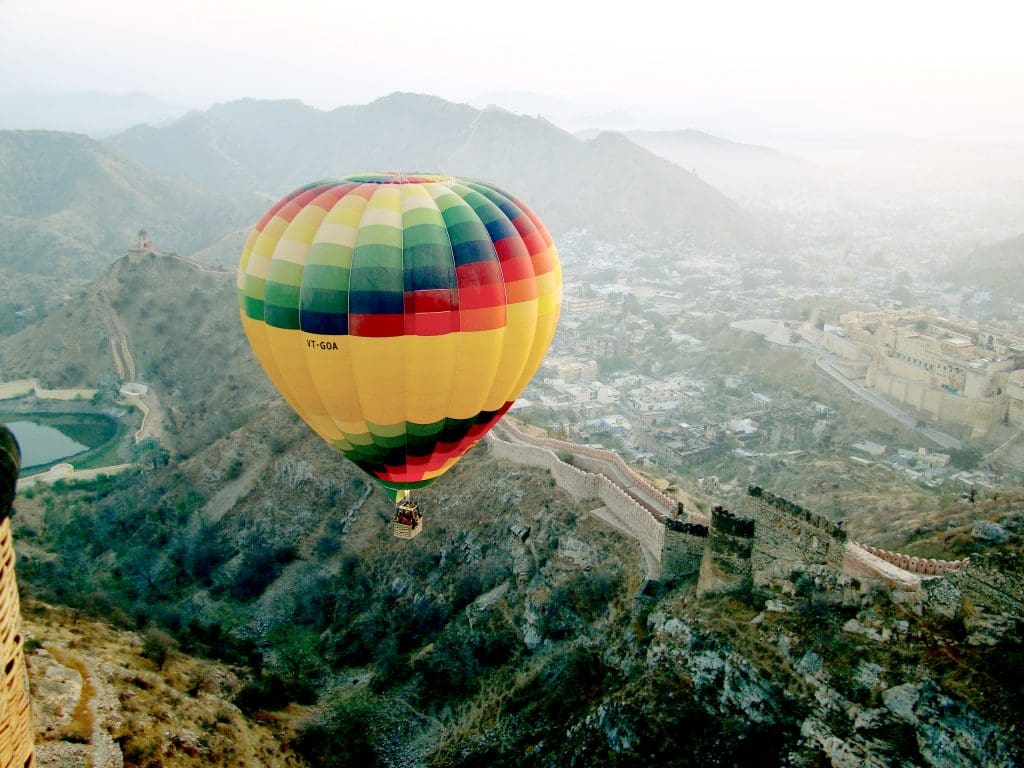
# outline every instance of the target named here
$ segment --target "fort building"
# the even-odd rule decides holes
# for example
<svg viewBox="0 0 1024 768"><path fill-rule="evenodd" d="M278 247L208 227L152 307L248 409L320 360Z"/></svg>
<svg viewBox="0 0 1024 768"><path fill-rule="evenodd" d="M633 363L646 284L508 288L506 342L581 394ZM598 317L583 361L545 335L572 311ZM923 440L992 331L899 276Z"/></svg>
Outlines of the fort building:
<svg viewBox="0 0 1024 768"><path fill-rule="evenodd" d="M840 317L840 330L824 334L823 345L850 360L868 360L864 378L867 385L896 401L910 405L939 421L971 428L971 438L982 437L1001 421L1024 426L1024 340L1000 327L963 322L920 310L851 312Z"/></svg>

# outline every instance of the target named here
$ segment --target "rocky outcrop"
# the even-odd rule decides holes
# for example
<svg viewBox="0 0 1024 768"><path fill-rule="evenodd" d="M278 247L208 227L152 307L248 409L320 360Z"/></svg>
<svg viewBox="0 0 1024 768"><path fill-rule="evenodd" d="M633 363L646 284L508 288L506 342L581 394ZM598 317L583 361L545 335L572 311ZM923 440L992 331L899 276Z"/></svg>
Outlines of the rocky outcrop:
<svg viewBox="0 0 1024 768"><path fill-rule="evenodd" d="M858 664L851 679L852 689L838 687L834 669L815 651L792 652L797 640L781 634L776 650L787 673L766 677L764 672L724 644L713 642L700 625L687 616L674 616L657 609L647 618L652 637L646 660L650 667L668 666L683 670L692 683L695 697L724 720L733 715L742 716L751 722L787 730L795 727L800 735L783 764L790 766L823 765L850 768L920 765L932 768L968 768L980 765L1007 768L1016 764L1013 751L1000 727L942 691L931 679L905 679L886 685L887 669L866 660Z"/></svg>

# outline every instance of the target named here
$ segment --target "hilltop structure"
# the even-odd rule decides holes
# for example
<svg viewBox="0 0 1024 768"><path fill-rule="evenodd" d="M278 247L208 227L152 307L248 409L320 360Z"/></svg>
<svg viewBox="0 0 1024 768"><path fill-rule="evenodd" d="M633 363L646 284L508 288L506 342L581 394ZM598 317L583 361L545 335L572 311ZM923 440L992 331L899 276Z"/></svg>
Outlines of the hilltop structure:
<svg viewBox="0 0 1024 768"><path fill-rule="evenodd" d="M136 244L128 249L128 253L156 253L156 249L151 239L144 228L138 232Z"/></svg>

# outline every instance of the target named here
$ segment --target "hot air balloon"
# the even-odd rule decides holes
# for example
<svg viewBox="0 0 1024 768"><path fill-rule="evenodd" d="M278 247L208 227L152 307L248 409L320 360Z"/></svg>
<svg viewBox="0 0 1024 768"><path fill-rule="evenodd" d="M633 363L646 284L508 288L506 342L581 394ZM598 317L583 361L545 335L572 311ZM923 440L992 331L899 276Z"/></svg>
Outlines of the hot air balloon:
<svg viewBox="0 0 1024 768"><path fill-rule="evenodd" d="M420 514L408 491L426 486L448 471L507 411L537 370L554 334L561 306L561 272L556 248L540 219L518 199L485 182L439 175L385 173L317 182L295 191L270 208L247 237L237 275L238 300L245 333L266 374L299 416L334 448L376 479L396 502L395 535L411 537L421 529Z"/></svg>

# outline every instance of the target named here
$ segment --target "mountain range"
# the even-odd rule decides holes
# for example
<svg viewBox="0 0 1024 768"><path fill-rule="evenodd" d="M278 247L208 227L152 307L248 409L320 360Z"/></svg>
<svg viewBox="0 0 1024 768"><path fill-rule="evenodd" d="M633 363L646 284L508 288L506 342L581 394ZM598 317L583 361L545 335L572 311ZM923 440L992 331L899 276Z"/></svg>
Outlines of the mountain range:
<svg viewBox="0 0 1024 768"><path fill-rule="evenodd" d="M248 228L275 199L312 180L378 169L434 170L490 180L514 192L540 214L556 237L574 230L616 242L628 237L664 245L679 244L730 250L756 248L774 242L769 229L708 183L618 134L602 134L583 141L543 119L515 115L498 108L479 109L429 96L397 93L366 104L324 112L295 101L237 101L194 112L163 126L138 125L101 143L79 134L50 131L0 131L0 273L6 290L0 290L0 317L5 318L2 336L51 311L133 245L138 231L145 228L156 248L197 257L222 266L233 266Z"/></svg>
<svg viewBox="0 0 1024 768"><path fill-rule="evenodd" d="M23 91L9 94L0 94L0 129L44 129L83 133L95 138L108 136L141 123L159 124L179 117L188 111L188 107L168 102L143 92L71 91Z"/></svg>
<svg viewBox="0 0 1024 768"><path fill-rule="evenodd" d="M429 96L397 92L366 105L346 106L325 113L296 101L238 101L195 112L166 127L138 126L107 140L109 149L162 173L175 174L227 196L251 191L275 198L311 180L377 170L432 171L485 179L514 192L538 212L556 235L571 230L585 230L599 237L618 238L629 235L722 248L752 247L766 240L764 229L743 209L709 184L620 136L602 135L590 140L579 139L542 118L518 116L499 108L478 109Z"/></svg>
<svg viewBox="0 0 1024 768"><path fill-rule="evenodd" d="M245 195L233 199L204 190L186 180L153 171L124 158L98 142L81 135L50 131L0 131L0 270L72 278L93 278L134 243L139 229L145 229L158 247L188 253L207 245L254 215L255 205L248 210L239 202Z"/></svg>

